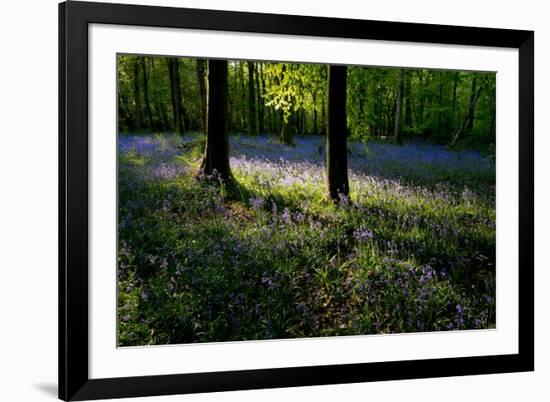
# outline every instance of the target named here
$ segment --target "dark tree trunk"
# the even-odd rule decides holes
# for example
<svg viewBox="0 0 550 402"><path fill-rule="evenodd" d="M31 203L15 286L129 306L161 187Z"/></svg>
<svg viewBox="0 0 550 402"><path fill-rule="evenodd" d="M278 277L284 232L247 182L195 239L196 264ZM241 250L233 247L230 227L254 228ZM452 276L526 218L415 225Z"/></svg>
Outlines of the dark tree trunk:
<svg viewBox="0 0 550 402"><path fill-rule="evenodd" d="M329 66L328 73L328 118L327 141L327 169L329 196L333 201L339 201L341 195L349 196L349 191L348 171L347 162L347 127L346 104L346 91L347 69L345 66Z"/></svg>
<svg viewBox="0 0 550 402"><path fill-rule="evenodd" d="M300 127L300 135L303 137L305 135L306 127L306 115L304 110L302 109L300 113L300 123L299 121Z"/></svg>
<svg viewBox="0 0 550 402"><path fill-rule="evenodd" d="M234 123L234 127L240 127L240 117L239 104L240 106L239 86L237 70L237 62L234 62L233 67L233 91L229 91L228 95L232 101L231 108L231 114L232 122ZM233 95L233 97L230 96Z"/></svg>
<svg viewBox="0 0 550 402"><path fill-rule="evenodd" d="M180 76L180 64L179 59L175 58L174 61L174 79L176 91L176 102L178 110L180 125L180 129L179 133L183 134L184 130L186 129L185 118L185 113L183 105L183 97Z"/></svg>
<svg viewBox="0 0 550 402"><path fill-rule="evenodd" d="M461 123L453 135L450 144L451 147L454 147L456 143L462 132L466 130L469 127L474 125L470 123L470 119L473 119L475 107L478 100L483 89L483 84L482 86L477 87L475 92L472 92L470 99L470 102L468 111L465 115ZM472 89L474 89L477 83L472 82ZM477 81L477 77L474 76L473 81Z"/></svg>
<svg viewBox="0 0 550 402"><path fill-rule="evenodd" d="M246 106L245 101L246 95L244 79L244 70L243 63L241 60L239 63L240 81L241 97L240 95L241 115L241 128L244 132L244 129L246 125Z"/></svg>
<svg viewBox="0 0 550 402"><path fill-rule="evenodd" d="M438 107L438 135L437 142L442 142L443 140L443 117L442 113L443 97L443 72L439 72L439 86Z"/></svg>
<svg viewBox="0 0 550 402"><path fill-rule="evenodd" d="M412 82L411 84L412 79L411 74L406 70L405 77L406 82L405 87L405 124L406 127L411 128L412 126L412 110L411 106L412 88Z"/></svg>
<svg viewBox="0 0 550 402"><path fill-rule="evenodd" d="M168 66L170 79L171 93L173 115L174 129L177 134L183 134L184 128L183 113L182 100L181 87L179 73L179 60L176 58L168 58Z"/></svg>
<svg viewBox="0 0 550 402"><path fill-rule="evenodd" d="M136 132L141 132L142 128L141 119L141 101L140 96L139 73L139 62L137 57L134 62L133 77L133 84L134 82L133 90L135 110L134 111L134 127Z"/></svg>
<svg viewBox="0 0 550 402"><path fill-rule="evenodd" d="M255 79L256 89L258 117L258 128L260 133L263 134L265 130L264 125L264 107L262 97L263 93L260 88L260 80L261 82L260 73L260 69L261 63L256 63L255 70Z"/></svg>
<svg viewBox="0 0 550 402"><path fill-rule="evenodd" d="M155 126L152 115L149 98L148 91L148 77L146 65L146 58L141 56L141 60L143 79L143 88L145 107L149 125L149 130L155 130Z"/></svg>
<svg viewBox="0 0 550 402"><path fill-rule="evenodd" d="M396 143L400 145L402 144L401 129L401 112L403 100L404 76L404 70L400 69L399 73L399 77L397 95L395 110L394 125L394 138Z"/></svg>
<svg viewBox="0 0 550 402"><path fill-rule="evenodd" d="M491 121L489 131L489 135L493 138L495 138L495 127L496 111L495 104L494 102L491 111Z"/></svg>
<svg viewBox="0 0 550 402"><path fill-rule="evenodd" d="M120 91L118 91L118 109L120 118L119 119L119 131L125 131L134 124L131 118L126 99L122 97ZM124 125L120 124L124 122Z"/></svg>
<svg viewBox="0 0 550 402"><path fill-rule="evenodd" d="M170 88L170 94L172 114L172 127L175 132L176 129L176 112L175 114L176 107L176 100L175 89L173 71L172 60L173 59L169 58L167 60L167 64L169 76Z"/></svg>
<svg viewBox="0 0 550 402"><path fill-rule="evenodd" d="M265 116L266 114L266 107L265 107L263 99L261 100L262 106L262 108L263 112L262 112L264 119L267 119L269 131L272 133L275 131L273 125L273 120L272 111L270 107L267 108L267 116ZM261 87L261 91L262 95L266 93L266 86L263 65L263 63L260 63L260 67Z"/></svg>
<svg viewBox="0 0 550 402"><path fill-rule="evenodd" d="M227 80L228 62L224 60L208 60L208 95L207 118L207 134L205 155L201 167L203 173L210 176L215 174L218 179L225 182L231 181L232 177L229 162L228 113L228 89Z"/></svg>
<svg viewBox="0 0 550 402"><path fill-rule="evenodd" d="M474 126L475 108L475 104L477 88L477 76L474 72L474 75L472 79L472 83L471 90L469 107L468 112L468 119L467 130L470 131L472 130Z"/></svg>
<svg viewBox="0 0 550 402"><path fill-rule="evenodd" d="M256 119L255 100L254 69L254 62L247 62L248 72L248 127L249 135L253 136L257 134Z"/></svg>
<svg viewBox="0 0 550 402"><path fill-rule="evenodd" d="M326 106L325 99L323 96L321 99L321 129L323 133L326 133L327 132L326 123Z"/></svg>
<svg viewBox="0 0 550 402"><path fill-rule="evenodd" d="M452 110L452 124L454 129L456 129L456 124L457 118L456 114L457 100L457 88L458 84L459 72L455 72L454 76L453 85L453 89Z"/></svg>
<svg viewBox="0 0 550 402"><path fill-rule="evenodd" d="M289 122L285 120L283 116L283 112L281 112L281 124L280 139L281 143L288 145L292 145L294 142L294 137L292 131L293 130L292 126Z"/></svg>
<svg viewBox="0 0 550 402"><path fill-rule="evenodd" d="M162 131L164 132L168 131L169 124L165 107L164 103L163 105L157 98L156 107L156 108L159 112L160 117L161 121L160 126Z"/></svg>
<svg viewBox="0 0 550 402"><path fill-rule="evenodd" d="M313 132L316 136L318 133L317 114L317 95L316 91L313 91L312 95L313 103Z"/></svg>
<svg viewBox="0 0 550 402"><path fill-rule="evenodd" d="M205 59L196 59L196 69L199 88L200 100L200 105L201 121L203 132L206 133L207 107L206 79L206 73L207 65Z"/></svg>

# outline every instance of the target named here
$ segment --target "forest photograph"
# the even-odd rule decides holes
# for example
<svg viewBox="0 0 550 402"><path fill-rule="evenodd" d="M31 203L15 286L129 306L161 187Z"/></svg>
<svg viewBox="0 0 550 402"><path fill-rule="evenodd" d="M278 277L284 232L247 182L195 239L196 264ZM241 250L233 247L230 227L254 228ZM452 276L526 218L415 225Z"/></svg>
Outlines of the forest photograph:
<svg viewBox="0 0 550 402"><path fill-rule="evenodd" d="M496 73L486 72L245 60L207 59L119 54L117 58L117 341L119 347L173 344L490 329L496 328Z"/></svg>

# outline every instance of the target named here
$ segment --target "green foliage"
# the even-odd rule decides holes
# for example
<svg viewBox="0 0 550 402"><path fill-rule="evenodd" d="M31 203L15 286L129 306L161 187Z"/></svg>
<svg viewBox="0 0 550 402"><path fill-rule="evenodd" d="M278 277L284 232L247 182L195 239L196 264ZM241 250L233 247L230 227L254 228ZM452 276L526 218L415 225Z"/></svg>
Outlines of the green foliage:
<svg viewBox="0 0 550 402"><path fill-rule="evenodd" d="M469 173L464 165L448 186L415 179L416 184L354 175L351 181L352 203L344 198L338 207L325 200L325 178L307 162L302 173L299 166L288 162L269 164L244 158L233 162L232 170L241 189L231 194L205 180L196 180L193 173L200 157L200 139L179 145L179 152L158 159L132 151L119 155L119 199L118 308L119 314L118 341L120 346L402 332L481 328L495 328L495 282L494 277L495 217L494 193L489 189L494 178ZM157 169L165 169L168 162L177 168L176 174L168 174L164 180L151 179Z"/></svg>
<svg viewBox="0 0 550 402"><path fill-rule="evenodd" d="M400 127L403 138L426 138L436 143L480 149L486 149L495 143L495 112L496 78L495 73L464 72L418 69L406 69ZM294 134L322 134L326 124L326 65L286 63L230 61L228 74L230 127L231 132L248 132L249 78L253 78L255 120L264 132L289 137L291 144ZM136 112L144 132L175 132L171 88L166 58L123 55L118 57L119 82L118 87L119 131L132 132L136 130ZM349 66L348 70L347 99L348 130L351 139L364 141L370 138L392 137L394 129L399 75L399 69L393 68ZM184 119L186 131L201 130L200 96L196 72L196 59L179 58L179 66ZM139 68L137 91L140 101L136 103L136 77L133 66L137 63L145 65L148 93L148 103L145 98L143 70ZM477 83L476 88L481 89L471 114L471 125L466 121L470 114L474 77ZM151 111L151 122L146 109L148 104ZM255 69L249 74L249 66Z"/></svg>

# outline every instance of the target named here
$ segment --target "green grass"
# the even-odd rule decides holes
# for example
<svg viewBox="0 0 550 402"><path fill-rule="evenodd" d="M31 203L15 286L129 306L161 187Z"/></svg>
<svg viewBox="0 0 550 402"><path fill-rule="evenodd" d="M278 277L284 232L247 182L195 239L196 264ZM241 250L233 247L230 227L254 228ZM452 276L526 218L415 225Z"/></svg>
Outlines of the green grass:
<svg viewBox="0 0 550 402"><path fill-rule="evenodd" d="M153 158L130 152L119 155L119 326L118 341L120 346L283 338L488 328L495 327L495 200L462 189L413 186L403 182L371 178L359 175L351 177L351 201L336 206L326 200L326 186L322 170L296 173L297 166L268 166L234 163L233 170L238 186L231 192L194 178L201 147L198 143L172 157L171 162L187 172L162 180L151 180L143 173L158 162ZM290 173L307 179L283 182Z"/></svg>

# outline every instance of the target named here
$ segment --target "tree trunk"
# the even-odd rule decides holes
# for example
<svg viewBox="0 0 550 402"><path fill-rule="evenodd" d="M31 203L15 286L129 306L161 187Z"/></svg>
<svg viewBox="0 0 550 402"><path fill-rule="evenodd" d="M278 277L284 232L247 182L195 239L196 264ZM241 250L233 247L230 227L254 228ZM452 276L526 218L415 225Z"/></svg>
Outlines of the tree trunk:
<svg viewBox="0 0 550 402"><path fill-rule="evenodd" d="M240 81L241 97L240 95L241 115L241 130L245 131L244 130L244 129L246 125L246 108L245 99L246 95L244 79L244 70L243 63L241 60L239 63Z"/></svg>
<svg viewBox="0 0 550 402"><path fill-rule="evenodd" d="M402 144L401 129L401 112L403 100L404 76L404 70L400 68L399 74L399 78L397 96L395 109L394 128L394 138L396 143L400 145Z"/></svg>
<svg viewBox="0 0 550 402"><path fill-rule="evenodd" d="M201 121L203 132L206 133L207 107L206 79L206 71L207 65L205 59L196 59L196 68L197 76L199 87L200 101L200 105Z"/></svg>
<svg viewBox="0 0 550 402"><path fill-rule="evenodd" d="M454 147L460 135L466 128L470 126L470 119L473 118L473 111L475 110L475 106L479 98L483 88L483 85L480 85L473 94L473 96L471 95L469 108L468 113L466 113L461 123L453 135L450 144L451 147ZM471 86L474 87L474 85Z"/></svg>
<svg viewBox="0 0 550 402"><path fill-rule="evenodd" d="M142 127L141 124L141 101L140 96L139 73L139 62L137 57L134 62L133 79L134 87L133 85L134 104L135 108L134 113L134 122L135 128L134 126L136 132L141 132Z"/></svg>
<svg viewBox="0 0 550 402"><path fill-rule="evenodd" d="M156 105L156 109L159 111L160 119L161 123L160 124L161 130L164 132L168 131L169 124L168 121L166 110L164 105L157 99Z"/></svg>
<svg viewBox="0 0 550 402"><path fill-rule="evenodd" d="M470 131L472 130L474 126L475 108L475 104L477 81L477 75L474 73L472 80L469 108L468 113L468 119L467 130Z"/></svg>
<svg viewBox="0 0 550 402"><path fill-rule="evenodd" d="M321 97L321 129L323 133L326 133L327 132L326 123L326 108L325 97Z"/></svg>
<svg viewBox="0 0 550 402"><path fill-rule="evenodd" d="M232 176L229 163L228 113L228 89L227 80L228 62L225 60L208 60L208 94L207 117L207 134L205 155L201 167L202 172L207 175L215 175L220 181L227 182L232 180Z"/></svg>
<svg viewBox="0 0 550 402"><path fill-rule="evenodd" d="M405 105L405 126L411 129L412 125L412 110L411 106L412 88L411 90L412 85L411 83L412 79L411 75L408 70L405 74L405 98L406 96Z"/></svg>
<svg viewBox="0 0 550 402"><path fill-rule="evenodd" d="M270 107L267 107L267 116L265 116L266 114L266 107L264 103L263 99L261 100L264 119L267 119L269 131L272 133L275 131L273 125L273 120L272 111ZM260 67L261 87L261 93L264 94L266 93L266 86L264 72L263 63L260 63Z"/></svg>
<svg viewBox="0 0 550 402"><path fill-rule="evenodd" d="M152 115L148 93L148 78L146 64L146 58L141 56L141 60L143 79L143 88L145 107L146 112L149 124L149 130L155 130L155 126Z"/></svg>
<svg viewBox="0 0 550 402"><path fill-rule="evenodd" d="M313 105L313 132L316 136L318 134L317 115L317 95L316 91L313 91L312 93Z"/></svg>
<svg viewBox="0 0 550 402"><path fill-rule="evenodd" d="M291 145L294 144L294 138L292 130L292 127L282 114L284 113L282 111L281 113L281 123L280 142L287 145Z"/></svg>
<svg viewBox="0 0 550 402"><path fill-rule="evenodd" d="M260 133L263 134L265 130L264 125L264 106L262 98L263 92L261 91L260 84L261 80L260 75L261 67L261 63L256 63L255 70L255 75L256 93L257 99L258 121L258 128Z"/></svg>
<svg viewBox="0 0 550 402"><path fill-rule="evenodd" d="M179 60L176 58L168 58L168 66L170 79L172 103L174 126L175 132L178 134L183 134L184 129L183 112L182 102L181 87L179 73Z"/></svg>
<svg viewBox="0 0 550 402"><path fill-rule="evenodd" d="M349 196L349 188L347 160L347 127L346 104L346 91L347 69L345 66L334 66L330 65L328 71L328 118L327 141L327 169L329 196L333 200L338 202L341 196Z"/></svg>
<svg viewBox="0 0 550 402"><path fill-rule="evenodd" d="M438 135L437 142L440 143L443 141L443 118L442 114L443 96L443 72L439 72L439 86L438 107Z"/></svg>
<svg viewBox="0 0 550 402"><path fill-rule="evenodd" d="M255 100L254 69L254 62L247 62L248 72L248 127L249 135L253 136L257 134L256 119Z"/></svg>
<svg viewBox="0 0 550 402"><path fill-rule="evenodd" d="M302 138L305 134L306 128L306 115L304 109L301 109L300 116L300 134Z"/></svg>

